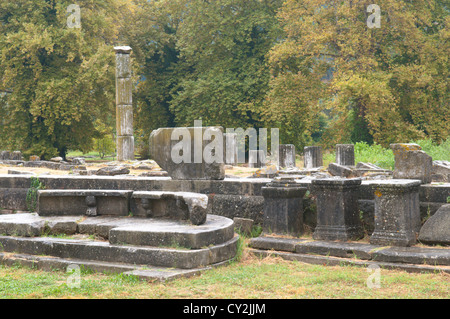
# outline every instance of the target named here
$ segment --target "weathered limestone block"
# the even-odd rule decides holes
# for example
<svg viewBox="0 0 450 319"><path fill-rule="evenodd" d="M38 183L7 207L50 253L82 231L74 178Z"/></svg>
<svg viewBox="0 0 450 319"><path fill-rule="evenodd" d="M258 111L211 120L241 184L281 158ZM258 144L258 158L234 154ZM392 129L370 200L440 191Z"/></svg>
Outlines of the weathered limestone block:
<svg viewBox="0 0 450 319"><path fill-rule="evenodd" d="M10 156L11 161L12 160L21 161L22 159L22 153L19 151L13 151Z"/></svg>
<svg viewBox="0 0 450 319"><path fill-rule="evenodd" d="M352 144L337 144L336 147L336 163L340 165L349 166L354 166L355 164L354 145Z"/></svg>
<svg viewBox="0 0 450 319"><path fill-rule="evenodd" d="M86 163L85 159L81 157L76 157L78 158L73 158L72 161L72 165L85 165Z"/></svg>
<svg viewBox="0 0 450 319"><path fill-rule="evenodd" d="M373 177L374 179L391 177L393 174L393 172L389 170L384 169L378 166L371 163L369 163L359 162L353 170L353 175L356 177L362 177L360 176L369 177Z"/></svg>
<svg viewBox="0 0 450 319"><path fill-rule="evenodd" d="M250 177L254 178L272 178L278 175L279 171L277 166L273 164L266 166L259 169Z"/></svg>
<svg viewBox="0 0 450 319"><path fill-rule="evenodd" d="M447 204L440 207L433 216L430 217L424 224L420 230L418 240L423 243L427 244L450 245L450 204Z"/></svg>
<svg viewBox="0 0 450 319"><path fill-rule="evenodd" d="M353 174L353 170L347 166L342 165L335 163L330 163L328 167L328 171L331 175L335 176L346 177L351 177L355 174Z"/></svg>
<svg viewBox="0 0 450 319"><path fill-rule="evenodd" d="M283 235L290 234L288 235L299 236L303 231L303 198L307 190L305 187L299 187L297 183L291 178L280 177L275 179L265 187L262 187L262 194L264 198L264 212L263 231L267 233L273 233Z"/></svg>
<svg viewBox="0 0 450 319"><path fill-rule="evenodd" d="M317 225L313 234L313 238L317 240L343 240L341 241L356 240L362 238L364 234L362 224L359 215L358 198L359 188L361 184L361 179L357 178L350 179L336 178L330 178L328 179L320 179L312 180L312 193L317 197Z"/></svg>
<svg viewBox="0 0 450 319"><path fill-rule="evenodd" d="M45 226L45 221L40 218L36 214L24 213L14 214L0 216L0 234L11 236L30 237L40 236L44 232Z"/></svg>
<svg viewBox="0 0 450 319"><path fill-rule="evenodd" d="M306 146L308 147L304 147L304 166L306 169L310 169L323 166L323 161L322 148L319 146Z"/></svg>
<svg viewBox="0 0 450 319"><path fill-rule="evenodd" d="M183 180L221 180L225 178L224 159L225 161L224 138L223 129L220 127L190 127L188 128L161 128L153 131L150 136L150 155L163 170L167 171L169 175L172 179Z"/></svg>
<svg viewBox="0 0 450 319"><path fill-rule="evenodd" d="M1 151L0 154L0 160L11 160L11 152L9 151Z"/></svg>
<svg viewBox="0 0 450 319"><path fill-rule="evenodd" d="M252 232L252 229L254 221L253 220L248 218L235 217L233 218L234 224L234 228L240 233L250 236Z"/></svg>
<svg viewBox="0 0 450 319"><path fill-rule="evenodd" d="M40 157L36 155L31 155L29 159L29 161L34 161L32 162L36 161L40 161Z"/></svg>
<svg viewBox="0 0 450 319"><path fill-rule="evenodd" d="M129 213L129 202L132 192L131 190L38 190L38 207L37 211L40 216L86 215L91 216L104 215L127 216Z"/></svg>
<svg viewBox="0 0 450 319"><path fill-rule="evenodd" d="M25 171L21 171L9 169L8 172L8 174L19 175L26 175L37 176L37 174L33 172Z"/></svg>
<svg viewBox="0 0 450 319"><path fill-rule="evenodd" d="M296 153L295 149L295 145L289 144L283 144L279 145L279 167L284 168L291 168L296 167L296 159L295 157Z"/></svg>
<svg viewBox="0 0 450 319"><path fill-rule="evenodd" d="M399 144L391 144L390 147L393 151L395 158L395 165L393 177L395 179L416 179L421 180L422 183L426 184L432 182L432 157L422 151L420 146L417 144L397 143Z"/></svg>
<svg viewBox="0 0 450 319"><path fill-rule="evenodd" d="M108 176L112 176L128 174L130 173L130 169L126 167L122 166L107 166L109 167L105 167L98 169L95 173L95 175Z"/></svg>
<svg viewBox="0 0 450 319"><path fill-rule="evenodd" d="M432 164L432 180L438 182L450 182L450 162L448 161L433 161Z"/></svg>
<svg viewBox="0 0 450 319"><path fill-rule="evenodd" d="M190 220L195 225L200 225L205 223L208 210L208 196L203 194L187 192L148 191L137 191L139 192L134 192L131 198L130 209L134 216L139 216L157 218L164 218L180 220Z"/></svg>
<svg viewBox="0 0 450 319"><path fill-rule="evenodd" d="M391 180L377 181L374 188L375 208L375 224L374 231L370 239L370 244L381 245L408 246L415 244L420 227L420 220L419 194L420 180L403 180L393 179Z"/></svg>

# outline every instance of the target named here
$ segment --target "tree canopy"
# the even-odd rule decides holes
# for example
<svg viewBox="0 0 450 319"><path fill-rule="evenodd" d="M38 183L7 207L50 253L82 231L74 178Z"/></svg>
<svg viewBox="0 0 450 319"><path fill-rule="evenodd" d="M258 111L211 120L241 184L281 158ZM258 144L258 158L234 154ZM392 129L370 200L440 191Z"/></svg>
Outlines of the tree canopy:
<svg viewBox="0 0 450 319"><path fill-rule="evenodd" d="M69 15L67 8L73 1L39 0L19 0L15 1L1 1L0 9L0 87L10 92L2 100L1 106L2 120L1 134L3 147L25 150L24 154L36 154L46 158L60 154L64 158L68 149L89 150L92 146L92 138L96 136L95 120L113 112L114 100L114 54L111 48L118 31L115 21L120 10L119 2L115 0L97 0L83 1L81 11L82 17L81 28L69 28L67 22Z"/></svg>
<svg viewBox="0 0 450 319"><path fill-rule="evenodd" d="M166 126L192 126L195 120L202 120L204 125L218 125L235 128L280 128L282 143L293 143L299 148L312 143L330 146L340 142L374 142L382 145L411 139L430 138L439 143L449 137L449 9L447 1L439 0L378 0L377 4L380 9L379 27L370 27L368 21L374 13L368 10L371 0L336 1L330 0L79 0L81 28L68 27L70 0L17 0L0 2L0 90L9 92L0 99L0 147L48 157L58 154L64 156L69 149L88 150L94 147L93 141L114 134L114 45L128 45L132 47L133 70L135 86L133 96L135 134L137 140L145 145L151 130Z"/></svg>

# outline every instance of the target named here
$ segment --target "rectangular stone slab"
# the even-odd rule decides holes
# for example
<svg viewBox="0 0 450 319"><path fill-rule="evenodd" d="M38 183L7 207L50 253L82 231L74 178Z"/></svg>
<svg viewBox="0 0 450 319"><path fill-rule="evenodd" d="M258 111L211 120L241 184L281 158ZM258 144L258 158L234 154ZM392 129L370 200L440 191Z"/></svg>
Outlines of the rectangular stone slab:
<svg viewBox="0 0 450 319"><path fill-rule="evenodd" d="M224 168L226 143L222 127L189 127L187 128L161 128L153 131L150 136L150 156L166 171L172 179L185 180L222 180L226 177ZM211 137L215 135L214 141L222 146L221 150L214 148L213 139L208 137L207 133L211 133ZM208 150L210 146L217 153L214 157L209 158ZM220 140L215 141L216 137Z"/></svg>
<svg viewBox="0 0 450 319"><path fill-rule="evenodd" d="M38 193L38 214L42 216L79 215L85 215L88 210L87 198L91 197L95 198L96 215L112 215L125 216L129 214L129 199L133 191L129 190L40 190Z"/></svg>

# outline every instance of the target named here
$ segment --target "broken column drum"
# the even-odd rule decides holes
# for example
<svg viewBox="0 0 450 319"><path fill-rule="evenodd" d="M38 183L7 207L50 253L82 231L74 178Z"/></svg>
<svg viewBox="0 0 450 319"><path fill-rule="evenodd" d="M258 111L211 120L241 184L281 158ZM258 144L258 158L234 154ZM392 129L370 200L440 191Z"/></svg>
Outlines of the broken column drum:
<svg viewBox="0 0 450 319"><path fill-rule="evenodd" d="M322 149L320 146L306 146L308 147L304 147L304 168L309 169L323 166L323 162Z"/></svg>
<svg viewBox="0 0 450 319"><path fill-rule="evenodd" d="M116 121L117 143L117 157L119 161L134 160L134 147L133 124L132 90L131 69L130 56L131 48L127 46L122 46L120 47L115 47L116 57Z"/></svg>
<svg viewBox="0 0 450 319"><path fill-rule="evenodd" d="M341 240L346 241L359 239L363 237L364 233L359 214L358 200L359 196L359 187L361 184L361 179L357 178L349 179L342 178L336 179L317 179L312 181L312 191L317 199L317 225L313 234L313 238L317 240Z"/></svg>
<svg viewBox="0 0 450 319"><path fill-rule="evenodd" d="M296 152L295 151L295 145L289 144L282 144L280 145L279 146L279 167L286 168L293 168L296 166L295 159Z"/></svg>
<svg viewBox="0 0 450 319"><path fill-rule="evenodd" d="M401 180L395 179L377 182L374 192L375 204L375 226L374 231L370 239L370 244L381 245L409 246L415 243L421 225L419 202L419 194L420 180Z"/></svg>
<svg viewBox="0 0 450 319"><path fill-rule="evenodd" d="M303 232L303 198L307 190L305 187L301 187L291 178L277 178L265 187L262 187L262 194L264 198L264 212L263 231L267 233L272 233L284 235L289 234L289 235L298 236Z"/></svg>
<svg viewBox="0 0 450 319"><path fill-rule="evenodd" d="M349 166L354 166L355 164L354 145L352 144L337 144L336 147L336 163L340 165Z"/></svg>

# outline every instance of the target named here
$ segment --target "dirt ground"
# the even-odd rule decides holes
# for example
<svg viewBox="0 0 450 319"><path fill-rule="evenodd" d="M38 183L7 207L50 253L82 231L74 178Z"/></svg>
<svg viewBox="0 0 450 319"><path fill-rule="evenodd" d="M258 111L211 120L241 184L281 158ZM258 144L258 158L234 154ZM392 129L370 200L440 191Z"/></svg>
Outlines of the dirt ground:
<svg viewBox="0 0 450 319"><path fill-rule="evenodd" d="M69 175L72 173L70 171L58 170L52 170L47 168L22 167L14 165L8 165L0 164L0 174L8 174L8 170L14 170L24 172L32 172L38 175ZM226 169L225 174L230 176L245 177L250 176L259 169L254 168L250 168L243 166L234 166L230 169ZM157 166L156 166L150 170L140 169L136 169L130 168L130 175L137 176L145 172L152 171L158 171L161 169ZM91 163L87 162L85 166L87 170L97 170L100 168L108 166L106 163Z"/></svg>

